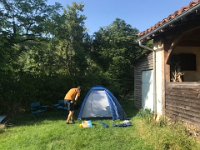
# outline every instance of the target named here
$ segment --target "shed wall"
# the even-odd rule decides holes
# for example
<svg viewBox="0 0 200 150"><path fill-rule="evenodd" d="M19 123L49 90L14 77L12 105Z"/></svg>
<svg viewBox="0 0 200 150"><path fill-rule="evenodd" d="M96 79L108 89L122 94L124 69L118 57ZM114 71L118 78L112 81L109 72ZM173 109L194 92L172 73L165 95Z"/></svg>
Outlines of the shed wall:
<svg viewBox="0 0 200 150"><path fill-rule="evenodd" d="M138 109L142 108L142 71L149 70L153 69L153 54L152 52L148 54L147 55L142 57L135 65L134 76L134 97L135 105Z"/></svg>
<svg viewBox="0 0 200 150"><path fill-rule="evenodd" d="M167 116L175 120L182 120L186 122L193 123L197 124L198 126L200 123L200 83L191 83L187 82L189 83L167 83L166 86L166 116Z"/></svg>

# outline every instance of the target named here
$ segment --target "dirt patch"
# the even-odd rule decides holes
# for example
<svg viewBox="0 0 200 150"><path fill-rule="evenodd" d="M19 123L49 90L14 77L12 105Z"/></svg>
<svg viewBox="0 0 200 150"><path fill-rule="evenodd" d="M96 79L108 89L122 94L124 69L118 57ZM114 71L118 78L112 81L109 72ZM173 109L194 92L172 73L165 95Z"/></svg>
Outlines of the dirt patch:
<svg viewBox="0 0 200 150"><path fill-rule="evenodd" d="M5 129L6 125L5 127L5 124L0 124L0 130L3 129Z"/></svg>
<svg viewBox="0 0 200 150"><path fill-rule="evenodd" d="M189 134L190 135L196 138L200 141L200 126L195 124L187 123L185 123L185 126Z"/></svg>
<svg viewBox="0 0 200 150"><path fill-rule="evenodd" d="M0 133L3 133L5 130L6 126L4 124L0 124Z"/></svg>

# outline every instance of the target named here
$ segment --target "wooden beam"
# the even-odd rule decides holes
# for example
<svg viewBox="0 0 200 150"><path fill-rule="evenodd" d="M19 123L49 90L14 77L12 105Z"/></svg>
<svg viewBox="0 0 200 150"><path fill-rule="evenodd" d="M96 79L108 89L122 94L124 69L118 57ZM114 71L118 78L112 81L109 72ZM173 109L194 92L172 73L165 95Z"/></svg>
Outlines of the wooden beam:
<svg viewBox="0 0 200 150"><path fill-rule="evenodd" d="M179 42L178 45L178 46L191 47L200 47L200 40L183 40Z"/></svg>

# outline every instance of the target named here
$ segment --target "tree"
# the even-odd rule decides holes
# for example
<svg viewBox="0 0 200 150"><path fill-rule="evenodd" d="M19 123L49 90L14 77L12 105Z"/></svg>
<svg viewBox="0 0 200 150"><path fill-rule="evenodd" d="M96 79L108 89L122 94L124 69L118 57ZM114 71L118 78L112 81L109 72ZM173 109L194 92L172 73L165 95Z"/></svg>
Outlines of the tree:
<svg viewBox="0 0 200 150"><path fill-rule="evenodd" d="M119 19L116 19L112 24L107 27L103 28L102 28L97 32L94 35L93 47L92 52L92 56L97 63L103 68L108 79L112 81L112 83L115 83L116 87L114 87L118 89L122 92L121 93L127 94L131 90L133 89L133 82L134 76L133 78L134 63L141 54L142 52L138 45L136 41L137 37L138 31L137 29L133 28L123 20Z"/></svg>
<svg viewBox="0 0 200 150"><path fill-rule="evenodd" d="M2 0L0 3L0 12L2 16L0 19L1 25L0 33L0 37L2 37L4 42L1 46L1 51L5 52L4 58L7 54L7 60L13 69L18 66L18 57L31 50L32 46L36 45L42 41L47 41L50 35L50 30L52 19L55 15L58 16L59 14L58 12L61 6L58 2L54 5L47 5L45 0Z"/></svg>
<svg viewBox="0 0 200 150"><path fill-rule="evenodd" d="M58 12L60 11L61 5L57 3L54 5L48 5L45 0L1 0L0 3L0 69L0 95L1 106L0 110L18 110L14 109L16 105L19 109L20 104L24 104L28 101L27 97L34 98L34 96L38 96L40 94L32 90L37 89L35 84L40 83L41 80L36 82L34 75L43 72L45 66L49 56L47 56L48 51L44 51L48 48L49 44L48 44L52 37L51 27L53 26L55 16L60 16ZM31 97L31 90L34 94ZM28 78L26 75L29 74Z"/></svg>
<svg viewBox="0 0 200 150"><path fill-rule="evenodd" d="M63 21L62 25L57 29L56 33L57 33L56 37L58 42L56 47L56 51L58 59L58 68L65 74L71 76L72 79L76 79L81 77L84 76L85 71L87 67L87 58L86 60L87 55L87 51L89 47L89 43L90 39L86 31L86 29L84 23L86 17L80 13L83 11L84 5L75 3L73 3L72 6L68 6L64 13L62 17Z"/></svg>

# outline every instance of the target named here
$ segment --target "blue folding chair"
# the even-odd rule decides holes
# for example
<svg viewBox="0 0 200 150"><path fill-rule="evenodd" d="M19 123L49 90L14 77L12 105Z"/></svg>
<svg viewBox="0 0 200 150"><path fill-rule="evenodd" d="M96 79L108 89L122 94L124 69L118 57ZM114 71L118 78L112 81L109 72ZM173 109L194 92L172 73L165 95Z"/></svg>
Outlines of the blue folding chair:
<svg viewBox="0 0 200 150"><path fill-rule="evenodd" d="M48 110L48 106L43 106L39 103L41 102L34 102L32 103L31 104L31 110L32 114L36 115L40 115L39 114L44 112Z"/></svg>
<svg viewBox="0 0 200 150"><path fill-rule="evenodd" d="M4 115L2 116L0 116L0 124L2 124L6 122L6 116Z"/></svg>
<svg viewBox="0 0 200 150"><path fill-rule="evenodd" d="M64 100L58 100L58 103L54 105L55 108L59 110L68 110L68 102Z"/></svg>

